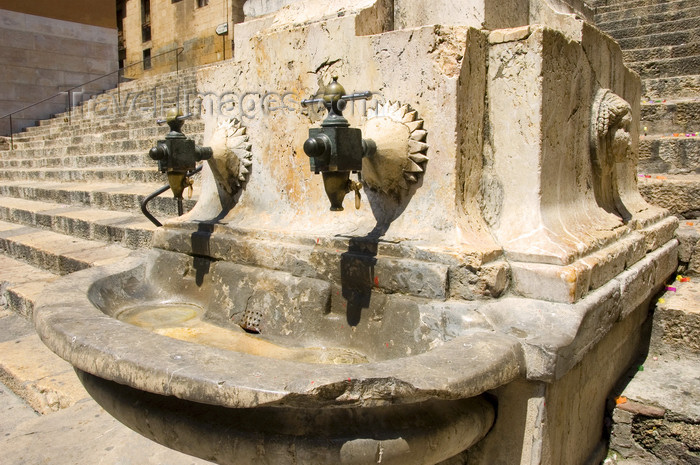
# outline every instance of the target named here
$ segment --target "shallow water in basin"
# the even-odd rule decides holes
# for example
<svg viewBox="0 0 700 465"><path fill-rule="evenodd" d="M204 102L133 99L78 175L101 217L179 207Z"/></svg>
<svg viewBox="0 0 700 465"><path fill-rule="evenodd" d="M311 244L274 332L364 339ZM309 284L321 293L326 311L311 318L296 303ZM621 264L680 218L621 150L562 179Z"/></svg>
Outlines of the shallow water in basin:
<svg viewBox="0 0 700 465"><path fill-rule="evenodd" d="M127 308L118 313L117 318L124 322L150 330L155 333L176 339L228 350L276 359L297 361L307 363L332 364L352 364L367 363L368 359L363 354L350 349L330 347L286 347L267 341L256 335L249 334L241 328L225 328L208 323L202 319L203 309L195 305L180 303L161 303Z"/></svg>

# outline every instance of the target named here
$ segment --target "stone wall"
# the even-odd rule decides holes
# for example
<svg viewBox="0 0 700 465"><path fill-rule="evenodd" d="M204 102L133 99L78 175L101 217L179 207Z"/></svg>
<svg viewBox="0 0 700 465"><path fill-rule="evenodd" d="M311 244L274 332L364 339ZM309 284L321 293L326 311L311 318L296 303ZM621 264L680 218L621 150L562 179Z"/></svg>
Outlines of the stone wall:
<svg viewBox="0 0 700 465"><path fill-rule="evenodd" d="M235 0L209 0L206 5L199 6L198 0L181 0L174 2L170 0L150 0L150 40L144 40L143 30L142 0L126 0L126 16L124 20L124 38L126 50L125 76L132 78L165 72L175 71L178 65L180 69L214 62L231 58L232 52L233 25L243 19L242 2ZM150 51L151 67L147 69L141 64L146 50ZM228 24L228 34L216 35L217 26ZM176 65L174 50L182 48L179 59Z"/></svg>
<svg viewBox="0 0 700 465"><path fill-rule="evenodd" d="M32 0L30 3L25 0L3 0L1 3L2 9L27 14L60 20L73 22L112 29L116 27L116 20L114 4L113 0L72 0L69 2L58 2L54 0Z"/></svg>
<svg viewBox="0 0 700 465"><path fill-rule="evenodd" d="M0 10L0 69L0 116L4 115L113 71L117 70L117 32L115 27L106 27L6 10ZM17 132L26 126L33 125L37 119L47 118L53 113L65 111L68 99L67 95L61 95L45 103L13 116L13 131ZM80 91L95 93L115 86L117 77L114 75L77 90L74 101L80 98ZM0 123L0 134L9 135L9 119L2 119Z"/></svg>

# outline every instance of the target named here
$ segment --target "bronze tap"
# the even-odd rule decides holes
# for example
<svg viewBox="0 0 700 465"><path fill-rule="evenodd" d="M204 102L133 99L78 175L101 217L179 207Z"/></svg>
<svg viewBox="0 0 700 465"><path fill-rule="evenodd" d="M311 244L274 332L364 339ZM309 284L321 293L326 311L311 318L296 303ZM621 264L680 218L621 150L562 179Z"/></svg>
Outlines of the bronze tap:
<svg viewBox="0 0 700 465"><path fill-rule="evenodd" d="M326 193L331 203L331 211L343 211L342 203L345 196L351 190L355 191L355 206L359 209L361 182L350 180L350 174L354 172L359 174L362 168L362 157L371 156L376 150L376 144L370 139L363 139L361 130L357 128L351 128L347 120L342 113L348 101L372 98L372 92L363 92L351 94L346 94L342 85L337 82L338 77L334 75L332 82L326 87L325 92L321 97L301 101L302 107L318 103L322 103L328 111L328 115L321 124L321 128L309 128L309 137L305 142L303 147L304 151L310 158L310 165L312 172L322 174Z"/></svg>
<svg viewBox="0 0 700 465"><path fill-rule="evenodd" d="M172 108L167 112L165 120L157 120L158 125L167 123L170 129L164 140L158 140L156 146L150 149L149 156L153 159L158 161L159 171L167 174L169 184L174 196L178 202L178 213L182 215L182 195L185 188L191 187L192 183L187 173L195 170L197 162L211 158L213 154L212 148L196 145L193 140L186 137L181 131L184 122L190 115L184 116L177 108Z"/></svg>

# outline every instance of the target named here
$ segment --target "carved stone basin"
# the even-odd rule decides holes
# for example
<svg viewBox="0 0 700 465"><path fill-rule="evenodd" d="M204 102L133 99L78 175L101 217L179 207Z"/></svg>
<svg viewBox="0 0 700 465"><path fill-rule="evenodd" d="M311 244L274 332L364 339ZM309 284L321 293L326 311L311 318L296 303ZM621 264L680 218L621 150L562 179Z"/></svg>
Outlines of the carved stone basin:
<svg viewBox="0 0 700 465"><path fill-rule="evenodd" d="M436 464L470 447L486 435L494 420L494 406L483 393L523 375L522 350L514 338L494 332L472 302L442 302L399 295L385 295L332 285L324 281L275 271L201 259L155 249L148 253L137 253L121 263L76 273L61 280L36 307L35 324L46 345L74 365L87 389L104 408L133 429L165 445L219 463L254 463L264 455L266 463L375 463Z"/></svg>

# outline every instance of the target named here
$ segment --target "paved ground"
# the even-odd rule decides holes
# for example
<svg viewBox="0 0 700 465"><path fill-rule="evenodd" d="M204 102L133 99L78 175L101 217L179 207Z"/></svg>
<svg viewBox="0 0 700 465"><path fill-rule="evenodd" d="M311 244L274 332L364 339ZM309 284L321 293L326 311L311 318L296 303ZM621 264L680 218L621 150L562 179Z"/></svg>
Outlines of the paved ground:
<svg viewBox="0 0 700 465"><path fill-rule="evenodd" d="M11 382L25 388L27 392L35 391L34 402L49 412L42 415L4 384L0 384L0 463L4 465L202 465L211 463L163 447L135 433L114 419L95 403L77 382L77 376L73 373L74 380L69 378L66 363L57 357L48 358L30 324L16 315L6 312L0 314L0 344L6 350L0 350L0 369L5 373L5 377L12 375ZM45 398L54 399L60 398L71 402L70 406L61 409L54 401L38 401L42 389ZM30 364L24 363L23 356L39 360L30 366L41 366L41 373L33 372L27 368ZM12 344L21 349L10 350Z"/></svg>

